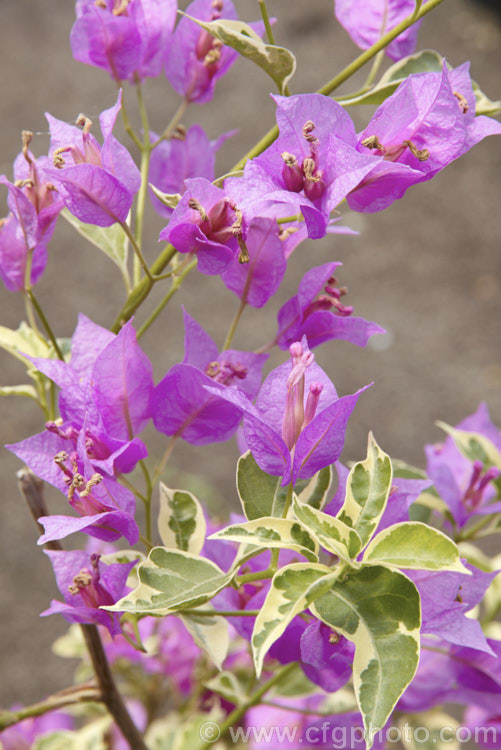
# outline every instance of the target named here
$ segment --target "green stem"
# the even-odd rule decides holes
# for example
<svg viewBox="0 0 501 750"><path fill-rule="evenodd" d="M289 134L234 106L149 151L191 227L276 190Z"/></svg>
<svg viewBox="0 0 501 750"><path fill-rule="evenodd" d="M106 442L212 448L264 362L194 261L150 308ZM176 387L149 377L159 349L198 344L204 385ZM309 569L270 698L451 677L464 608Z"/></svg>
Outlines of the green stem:
<svg viewBox="0 0 501 750"><path fill-rule="evenodd" d="M47 409L49 416L49 420L54 421L56 418L56 387L54 382L50 380L49 387L49 396L50 400L48 403L46 402Z"/></svg>
<svg viewBox="0 0 501 750"><path fill-rule="evenodd" d="M120 483L127 487L135 496L139 500L146 504L148 499L127 479L126 479L124 475L120 475L119 479Z"/></svg>
<svg viewBox="0 0 501 750"><path fill-rule="evenodd" d="M457 543L469 540L475 538L478 532L489 524L496 516L496 514L492 514L484 517L478 522L469 528L469 529L459 533L456 537L454 541Z"/></svg>
<svg viewBox="0 0 501 750"><path fill-rule="evenodd" d="M286 217L278 218L275 219L278 225L295 222L302 221L303 221L303 218L301 214L290 216Z"/></svg>
<svg viewBox="0 0 501 750"><path fill-rule="evenodd" d="M153 150L159 143L168 138L175 129L179 123L181 119L185 113L189 103L185 98L176 111L174 115L166 127L161 135L151 146Z"/></svg>
<svg viewBox="0 0 501 750"><path fill-rule="evenodd" d="M197 260L196 258L189 262L185 267L182 273L173 276L173 280L170 289L145 322L140 328L137 333L138 340L146 331L156 319L161 312L180 287L184 279L197 264Z"/></svg>
<svg viewBox="0 0 501 750"><path fill-rule="evenodd" d="M143 543L144 544L147 550L147 552L151 551L151 550L153 547L152 543L147 540L141 533L139 538L142 544Z"/></svg>
<svg viewBox="0 0 501 750"><path fill-rule="evenodd" d="M274 37L271 25L267 8L264 0L258 0L262 17L264 23L266 34L269 44L275 45Z"/></svg>
<svg viewBox="0 0 501 750"><path fill-rule="evenodd" d="M250 708L258 704L263 696L284 679L296 666L296 662L291 662L277 671L275 675L265 682L255 691L251 694L244 704L234 709L223 723L219 727L220 733L219 738L223 738L227 733L245 714ZM200 746L199 750L208 750L214 744L210 741Z"/></svg>
<svg viewBox="0 0 501 750"><path fill-rule="evenodd" d="M286 519L292 502L293 493L294 489L292 482L288 486L286 498L284 506L282 513L282 519Z"/></svg>
<svg viewBox="0 0 501 750"><path fill-rule="evenodd" d="M378 73L382 63L385 53L382 49L376 56L364 86L364 90L370 89Z"/></svg>
<svg viewBox="0 0 501 750"><path fill-rule="evenodd" d="M182 615L192 615L206 617L212 617L216 616L227 617L254 617L259 614L260 610L199 610L195 608L178 610L177 614Z"/></svg>
<svg viewBox="0 0 501 750"><path fill-rule="evenodd" d="M282 511L281 519L286 519L291 505L293 494L293 489L294 491L292 481L288 486L284 507ZM278 568L278 561L280 550L279 548L273 548L271 554L270 569L276 571ZM272 511L272 515L274 515L273 510Z"/></svg>
<svg viewBox="0 0 501 750"><path fill-rule="evenodd" d="M154 487L158 480L164 469L166 464L172 453L177 440L178 435L173 435L169 441L167 447L161 460L155 470L153 476L152 483Z"/></svg>
<svg viewBox="0 0 501 750"><path fill-rule="evenodd" d="M98 689L93 685L89 684L87 685L74 686L50 696L43 701L22 708L18 710L0 710L0 731L21 721L28 718L40 716L51 711L60 709L67 706L89 702L101 702L102 698Z"/></svg>
<svg viewBox="0 0 501 750"><path fill-rule="evenodd" d="M266 701L262 701L262 705L264 705L308 716L332 716L334 712L332 711L318 711L310 709L303 709L293 706L286 705L273 701L264 700Z"/></svg>
<svg viewBox="0 0 501 750"><path fill-rule="evenodd" d="M24 292L26 313L29 325L35 333L41 338L42 338L37 325L33 310L32 300L29 292Z"/></svg>
<svg viewBox="0 0 501 750"><path fill-rule="evenodd" d="M388 44L396 38L408 28L440 4L444 0L428 0L425 6L420 9L417 14L413 11L407 18L382 37L381 39L360 55L349 65L336 76L319 89L318 93L329 95L356 72L381 51L385 49Z"/></svg>
<svg viewBox="0 0 501 750"><path fill-rule="evenodd" d="M268 12L265 2L265 0L258 0L265 28L267 38L269 45L276 45ZM285 85L283 92L286 96L290 96L291 94L289 87Z"/></svg>
<svg viewBox="0 0 501 750"><path fill-rule="evenodd" d="M130 123L128 116L125 99L125 93L126 92L122 91L122 105L121 109L124 128L135 144L142 151L142 144L140 140L134 131Z"/></svg>
<svg viewBox="0 0 501 750"><path fill-rule="evenodd" d="M42 339L42 337L38 329L32 307L32 300L30 296L31 288L31 277L32 259L33 251L28 249L27 252L26 263L24 277L24 293L28 322L33 331Z"/></svg>
<svg viewBox="0 0 501 750"><path fill-rule="evenodd" d="M245 291L241 301L236 313L232 321L223 345L222 351L227 351L230 347L233 338L242 315L245 308L247 304ZM249 279L250 281L250 274Z"/></svg>
<svg viewBox="0 0 501 750"><path fill-rule="evenodd" d="M136 241L136 240L127 223L125 222L120 222L120 224L126 234L143 269L148 280L153 284L155 280L150 270L147 265L146 261L139 246ZM136 285L140 283L138 279Z"/></svg>
<svg viewBox="0 0 501 750"><path fill-rule="evenodd" d="M152 525L151 513L153 486L150 476L149 471L144 461L145 460L140 460L139 465L142 471L145 480L146 488L145 517L145 539L151 547Z"/></svg>
<svg viewBox="0 0 501 750"><path fill-rule="evenodd" d="M58 358L64 362L64 356L62 353L52 329L45 315L31 288L27 293L34 308L53 346Z"/></svg>
<svg viewBox="0 0 501 750"><path fill-rule="evenodd" d="M148 179L150 163L151 149L152 151L150 136L149 121L142 92L142 88L139 80L136 76L136 91L143 132L143 141L141 149L141 165L140 169L141 177L141 183L137 198L135 228L135 240L139 249L141 249L143 233L145 204L148 187ZM134 273L133 278L136 285L140 279L140 268L139 263L142 263L140 255L136 253L136 261L134 265Z"/></svg>
<svg viewBox="0 0 501 750"><path fill-rule="evenodd" d="M321 94L329 95L346 81L404 31L440 4L444 0L429 0L416 14L415 11L368 49L360 55L337 75L316 91ZM279 133L278 127L274 126L234 167L232 171L242 169L246 161L259 155L275 141Z"/></svg>
<svg viewBox="0 0 501 750"><path fill-rule="evenodd" d="M111 329L114 333L118 332L127 320L132 316L148 295L154 283L154 279L149 277L145 277L137 284L129 295L124 305L118 315ZM165 248L151 267L151 273L154 275L160 274L170 262L177 252L175 248L169 244Z"/></svg>
<svg viewBox="0 0 501 750"><path fill-rule="evenodd" d="M239 586L258 580L264 580L272 578L276 571L276 569L274 569L270 566L267 570L246 574L239 576L235 579L235 583Z"/></svg>

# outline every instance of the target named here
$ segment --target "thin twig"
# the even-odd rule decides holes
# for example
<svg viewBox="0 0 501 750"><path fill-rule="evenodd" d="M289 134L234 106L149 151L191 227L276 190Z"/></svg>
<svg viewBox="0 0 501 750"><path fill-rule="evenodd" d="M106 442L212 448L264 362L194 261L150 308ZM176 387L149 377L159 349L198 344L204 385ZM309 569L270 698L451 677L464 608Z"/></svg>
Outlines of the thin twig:
<svg viewBox="0 0 501 750"><path fill-rule="evenodd" d="M131 718L114 681L97 626L93 624L80 624L81 628L91 660L99 690L100 698L105 705L132 750L148 750L139 731ZM40 529L39 518L47 514L43 493L43 482L39 479L28 469L24 468L17 473L19 487L28 504L32 516ZM62 550L61 544L57 541L45 543L46 548L54 550Z"/></svg>

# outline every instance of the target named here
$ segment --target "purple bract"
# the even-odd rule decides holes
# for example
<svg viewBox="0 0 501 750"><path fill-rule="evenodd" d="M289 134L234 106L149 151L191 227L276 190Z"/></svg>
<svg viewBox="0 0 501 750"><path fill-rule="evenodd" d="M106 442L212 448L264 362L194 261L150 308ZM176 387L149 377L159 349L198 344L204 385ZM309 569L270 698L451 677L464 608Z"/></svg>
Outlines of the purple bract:
<svg viewBox="0 0 501 750"><path fill-rule="evenodd" d="M285 350L294 342L306 335L309 347L313 348L330 339L343 339L364 347L372 335L386 332L383 328L362 318L352 317L353 307L344 305L340 300L347 292L346 288L337 288L334 272L342 263L329 263L311 269L305 274L299 285L298 293L284 304L278 314L278 333L276 339L278 346Z"/></svg>
<svg viewBox="0 0 501 750"><path fill-rule="evenodd" d="M501 134L501 123L484 116L475 117L475 99L468 71L469 62L451 71L444 60L442 73L435 72L410 75L377 109L368 126L359 135L358 150L363 153L370 153L377 162L374 168L348 196L348 204L354 211L373 212L384 209L396 199L401 198L410 186L429 179L488 135Z"/></svg>
<svg viewBox="0 0 501 750"><path fill-rule="evenodd" d="M118 222L125 222L129 213L134 196L139 189L141 181L140 173L129 153L112 134L121 105L122 92L119 92L117 103L99 116L104 143L101 147L90 131L93 122L81 114L76 123L83 129L58 120L47 113L51 137L50 152L55 168L48 169L47 173L60 192L66 206L77 218L86 223L106 227Z"/></svg>
<svg viewBox="0 0 501 750"><path fill-rule="evenodd" d="M157 429L164 434L180 436L189 443L200 445L227 440L234 434L242 415L241 409L227 401L224 394L228 392L238 392L243 399L248 400L256 395L261 383L261 372L268 355L234 350L219 352L215 343L194 319L184 312L185 332L185 354L183 362L172 367L155 389L154 400L154 422ZM214 386L212 396L206 391L207 386Z"/></svg>
<svg viewBox="0 0 501 750"><path fill-rule="evenodd" d="M76 7L77 19L71 31L70 40L73 55L77 60L106 70L115 81L128 80L141 80L146 77L157 77L162 71L171 33L175 23L177 8L177 0L96 0L77 0Z"/></svg>
<svg viewBox="0 0 501 750"><path fill-rule="evenodd" d="M335 0L335 14L337 19L349 34L356 45L362 49L367 49L378 42L380 38L392 30L400 23L413 14L416 6L415 0ZM403 32L385 48L385 53L395 61L413 53L415 49L420 22L416 22Z"/></svg>
<svg viewBox="0 0 501 750"><path fill-rule="evenodd" d="M53 551L45 550L53 566L57 584L65 603L52 599L51 606L40 615L43 616L59 613L69 622L82 624L91 623L105 626L113 636L121 632L120 613L105 611L99 607L114 605L126 592L126 583L129 573L138 560L127 564L115 563L107 566L100 561L100 555L94 553L90 555L83 551Z"/></svg>
<svg viewBox="0 0 501 750"><path fill-rule="evenodd" d="M308 349L304 338L303 343L295 342L290 348L292 362L285 363L271 372L263 383L254 406L241 392L227 389L221 396L242 410L244 417L244 433L245 439L258 465L268 474L283 477L282 485L312 476L322 468L335 462L342 452L347 422L363 388L352 395L339 398L334 386L326 374L314 361L314 354ZM216 388L206 386L206 390L216 395Z"/></svg>

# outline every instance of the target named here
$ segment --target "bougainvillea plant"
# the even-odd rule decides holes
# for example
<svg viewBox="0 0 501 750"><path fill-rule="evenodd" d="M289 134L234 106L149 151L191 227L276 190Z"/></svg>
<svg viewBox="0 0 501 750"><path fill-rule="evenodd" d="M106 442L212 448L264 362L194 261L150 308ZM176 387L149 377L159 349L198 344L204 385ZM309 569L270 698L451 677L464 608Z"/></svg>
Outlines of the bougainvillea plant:
<svg viewBox="0 0 501 750"><path fill-rule="evenodd" d="M346 427L367 387L342 394L315 359L318 348L340 339L362 347L385 329L355 314L337 277L340 263L311 264L291 298L284 294L276 322L258 351L231 348L243 310L264 307L280 289L290 256L305 241L351 230L338 223L340 204L355 212L379 212L457 159L485 137L501 134L497 108L470 78L468 62L454 68L437 52L415 52L419 22L442 0L334 0L336 18L364 52L316 92L290 94L296 63L293 52L277 45L264 0L259 0L260 21L241 22L231 0L196 0L178 14L176 0L78 0L70 41L74 58L107 72L120 93L99 117L101 135L86 115L69 124L49 114L50 143L47 155L32 153L32 134L26 131L11 179L1 175L9 212L0 222L0 275L8 292L25 296L27 317L18 330L0 328L0 345L23 361L34 385L9 388L9 394L32 397L45 413L38 435L14 435L9 448L25 465L18 475L59 589L41 615L62 617L71 625L58 650L81 658L76 684L27 707L11 706L0 712L0 744L6 750L29 748L206 750L211 747L384 748L401 739L407 747L458 747L467 730L479 747L501 748L501 642L496 617L501 607L500 558L488 558L475 542L501 530L501 431L492 423L485 403L455 427L443 424L444 442L426 447L426 471L392 461L370 432L365 455L348 467L341 462ZM92 321L92 304L81 314L70 342L59 338L33 291L50 259L50 241L60 215L118 263L128 296L108 329ZM187 107L211 102L220 79L240 56L270 75L277 123L225 176L215 173L215 154L232 132L211 141L199 124L186 129L180 124ZM152 365L139 340L147 329L168 318L188 273L197 276L202 297L207 274L218 278L238 299L238 310L227 332L215 341L184 307L184 355L155 382ZM211 518L203 504L190 490L170 487L161 479L178 440L201 446L237 439L236 491L241 509L224 522ZM183 99L169 123L150 123L142 94L149 78L164 78ZM158 248L144 248L143 223L148 199L165 223ZM41 496L44 481L67 497L67 510L59 515L49 513ZM366 86L336 100L337 88L372 60ZM347 107L376 105L364 128L358 134ZM142 131L133 130L124 105L136 94ZM164 295L148 318L141 307L153 288ZM124 146L112 132L121 116L131 142ZM451 702L462 708L462 725L442 707ZM384 52L393 62L381 80L376 80ZM153 439L165 454L157 464L151 459ZM270 369L269 351L282 354L281 364Z"/></svg>

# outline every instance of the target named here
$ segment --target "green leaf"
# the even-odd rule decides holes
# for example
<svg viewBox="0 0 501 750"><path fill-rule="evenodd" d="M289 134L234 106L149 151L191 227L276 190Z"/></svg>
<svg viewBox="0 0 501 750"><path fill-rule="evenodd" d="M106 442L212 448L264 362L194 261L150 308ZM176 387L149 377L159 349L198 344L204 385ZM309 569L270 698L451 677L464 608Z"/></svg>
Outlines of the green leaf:
<svg viewBox="0 0 501 750"><path fill-rule="evenodd" d="M205 683L208 689L222 696L223 698L236 706L243 705L248 699L249 690L251 683L250 678L245 679L246 674L238 674L228 671L224 671Z"/></svg>
<svg viewBox="0 0 501 750"><path fill-rule="evenodd" d="M367 459L354 465L347 479L346 495L344 503L337 517L346 525L356 530L364 546L369 540L376 528L385 509L392 482L392 466L389 456L380 449L370 432L368 442L368 450Z"/></svg>
<svg viewBox="0 0 501 750"><path fill-rule="evenodd" d="M362 547L362 542L357 532L338 519L309 506L303 505L294 499L293 508L294 514L299 521L309 530L320 545L330 552L338 556L343 560L349 563L357 556Z"/></svg>
<svg viewBox="0 0 501 750"><path fill-rule="evenodd" d="M23 321L17 330L13 330L0 325L0 348L2 348L27 365L29 371L34 371L35 367L23 354L33 357L51 358L51 349L39 335Z"/></svg>
<svg viewBox="0 0 501 750"><path fill-rule="evenodd" d="M493 101L488 98L482 91L476 81L472 80L472 85L476 100L476 107L475 112L476 116L485 115L493 117L499 115L501 112L501 100Z"/></svg>
<svg viewBox="0 0 501 750"><path fill-rule="evenodd" d="M373 734L384 726L398 700L414 676L419 660L420 599L415 585L401 572L377 565L371 565L352 571L342 580L337 580L329 592L315 601L310 607L313 614L354 643L356 648L353 669L354 686L360 710L362 714L369 748L372 743Z"/></svg>
<svg viewBox="0 0 501 750"><path fill-rule="evenodd" d="M397 726L401 733L402 743L405 750L460 750L461 744L457 738L462 735L456 734L459 727L458 721L450 715L440 710L435 709L424 714L412 715L404 715L398 722Z"/></svg>
<svg viewBox="0 0 501 750"><path fill-rule="evenodd" d="M8 386L0 387L0 396L12 396L12 395L28 397L38 401L38 396L36 391L34 387L28 384L26 385Z"/></svg>
<svg viewBox="0 0 501 750"><path fill-rule="evenodd" d="M52 645L51 649L53 653L62 658L83 659L87 652L80 625L72 624L64 634L56 639Z"/></svg>
<svg viewBox="0 0 501 750"><path fill-rule="evenodd" d="M265 473L256 463L251 452L247 452L239 458L237 465L237 489L244 513L248 520L271 516L280 518L284 509L288 487L281 487L281 477L271 476ZM332 473L331 467L325 467L310 479L298 481L294 489L301 501L318 508L322 507L328 495L328 491L331 483Z"/></svg>
<svg viewBox="0 0 501 750"><path fill-rule="evenodd" d="M260 677L265 655L274 642L281 636L294 617L309 607L310 603L323 594L331 587L335 573L325 566L302 563L288 565L276 572L271 582L270 588L265 601L256 618L251 641L256 675Z"/></svg>
<svg viewBox="0 0 501 750"><path fill-rule="evenodd" d="M446 515L452 520L452 516L450 510L446 503L431 489L422 492L411 507L411 512L415 505L419 505L431 511L435 511L442 515ZM410 519L414 521L418 519Z"/></svg>
<svg viewBox="0 0 501 750"><path fill-rule="evenodd" d="M260 67L270 76L277 86L280 94L285 94L285 90L290 79L295 72L296 64L295 56L288 49L273 45L266 44L249 25L237 20L219 19L209 22L204 22L188 15L183 14L199 25L226 45L236 50L239 54L255 63Z"/></svg>
<svg viewBox="0 0 501 750"><path fill-rule="evenodd" d="M229 643L229 626L226 618L216 616L216 612L214 617L203 616L198 616L195 614L185 615L181 615L181 619L184 624L192 636L196 644L203 649L219 670L222 670L222 665L228 653Z"/></svg>
<svg viewBox="0 0 501 750"><path fill-rule="evenodd" d="M158 529L164 547L177 549L196 554L200 552L205 541L206 531L206 522L202 508L196 497L188 491L170 489L160 482L160 507L158 521Z"/></svg>
<svg viewBox="0 0 501 750"><path fill-rule="evenodd" d="M129 241L122 227L117 223L109 227L101 227L82 222L72 214L66 208L60 213L77 231L91 243L103 252L117 265L121 272L128 290L131 288L129 275L127 266L128 250Z"/></svg>
<svg viewBox="0 0 501 750"><path fill-rule="evenodd" d="M391 459L393 470L393 478L428 479L427 475L425 471L402 460L393 458Z"/></svg>
<svg viewBox="0 0 501 750"><path fill-rule="evenodd" d="M208 601L227 585L234 575L234 569L225 574L213 561L186 552L170 550L162 547L152 549L147 560L138 565L139 586L114 605L102 608L112 611L121 611L142 614L166 614L184 608L200 606Z"/></svg>
<svg viewBox="0 0 501 750"><path fill-rule="evenodd" d="M286 519L280 519L269 517L264 517L240 524L231 525L211 535L208 539L222 539L244 543L266 548L286 548L298 552L314 563L318 560L318 544L309 532L300 523Z"/></svg>
<svg viewBox="0 0 501 750"><path fill-rule="evenodd" d="M215 706L208 711L198 713L190 712L188 718L172 711L165 717L155 720L149 725L145 735L145 743L149 750L201 750L206 747L208 743L216 740L217 729L224 721L225 715L219 706ZM216 742L214 749L218 746Z"/></svg>
<svg viewBox="0 0 501 750"><path fill-rule="evenodd" d="M494 466L501 469L501 454L493 443L486 437L479 433L457 429L442 422L436 422L437 426L439 427L452 437L458 450L469 460L473 462L477 460L487 466Z"/></svg>
<svg viewBox="0 0 501 750"><path fill-rule="evenodd" d="M109 745L106 739L106 735L110 728L112 721L112 716L105 716L88 724L81 728L73 731L61 731L43 735L37 739L33 745L33 750L105 750Z"/></svg>
<svg viewBox="0 0 501 750"><path fill-rule="evenodd" d="M318 686L311 682L306 676L298 662L287 675L287 681L281 681L275 685L268 695L270 699L275 697L286 698L294 698L310 696L314 694L318 694Z"/></svg>
<svg viewBox="0 0 501 750"><path fill-rule="evenodd" d="M438 72L442 71L443 58L439 53L433 50L423 50L410 56L403 58L388 68L377 84L367 92L348 98L342 98L338 100L341 105L345 107L356 105L379 105L394 92L399 85L411 74L429 72Z"/></svg>
<svg viewBox="0 0 501 750"><path fill-rule="evenodd" d="M267 475L256 463L251 452L248 451L239 458L237 465L237 490L246 518L250 521L260 518L272 516L281 517L285 502L288 487L281 488L281 477Z"/></svg>
<svg viewBox="0 0 501 750"><path fill-rule="evenodd" d="M468 570L462 564L456 544L448 537L440 531L420 522L405 522L392 525L381 532L373 539L366 549L364 556L364 562L374 562L412 570L445 570L469 574Z"/></svg>
<svg viewBox="0 0 501 750"><path fill-rule="evenodd" d="M294 489L297 496L301 502L319 510L324 506L329 495L329 491L332 480L332 469L330 465L322 469L310 479L302 480L298 481Z"/></svg>

